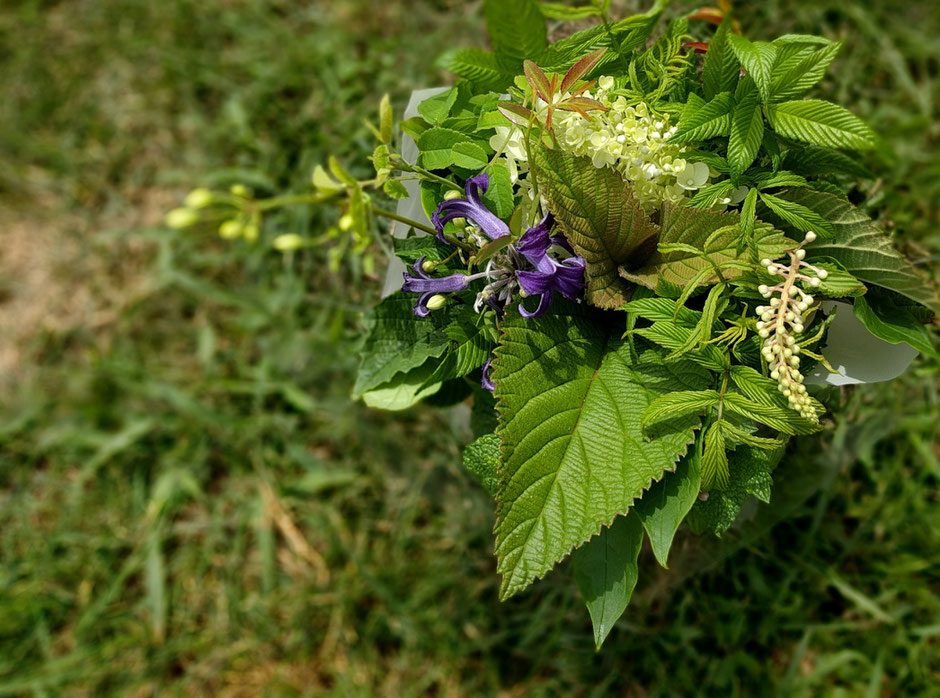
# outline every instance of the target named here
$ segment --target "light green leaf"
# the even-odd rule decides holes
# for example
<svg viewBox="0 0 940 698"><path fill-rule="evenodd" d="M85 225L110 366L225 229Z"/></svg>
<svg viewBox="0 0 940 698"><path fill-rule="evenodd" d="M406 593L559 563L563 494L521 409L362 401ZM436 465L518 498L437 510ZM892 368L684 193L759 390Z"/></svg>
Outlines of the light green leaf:
<svg viewBox="0 0 940 698"><path fill-rule="evenodd" d="M503 343L497 348L492 375L495 383L503 455L496 527L498 570L503 576L501 598L508 598L548 571L560 559L629 509L635 499L667 470L671 470L692 439L698 419L675 420L670 431L651 442L644 437L639 416L656 397L671 391L702 389L710 374L687 361L664 365L656 356L634 358L629 343L620 338L623 330L608 317L572 303L557 301L554 311L533 324L514 314L503 322Z"/></svg>
<svg viewBox="0 0 940 698"><path fill-rule="evenodd" d="M709 100L723 92L733 92L738 82L740 70L740 62L731 49L728 38L732 25L731 13L727 13L721 24L710 41L705 56L702 74L705 98Z"/></svg>
<svg viewBox="0 0 940 698"><path fill-rule="evenodd" d="M541 183L557 223L577 253L585 258L588 300L593 304L605 308L619 308L628 299L628 287L618 275L617 266L632 260L637 262L652 253L657 229L620 175L613 168L596 168L588 158L575 157L558 150L541 150L539 156Z"/></svg>
<svg viewBox="0 0 940 698"><path fill-rule="evenodd" d="M544 17L551 19L566 21L574 21L586 19L593 16L599 16L601 12L598 7L589 5L581 6L572 6L551 2L539 2L539 8Z"/></svg>
<svg viewBox="0 0 940 698"><path fill-rule="evenodd" d="M759 437L727 421L723 421L721 429L726 437L730 437L745 445L760 449L771 450L776 449L784 445L785 442L779 439Z"/></svg>
<svg viewBox="0 0 940 698"><path fill-rule="evenodd" d="M485 171L489 177L489 186L483 196L483 200L487 207L499 217L505 219L511 217L515 206L513 192L513 186L510 173L505 164L497 161L486 167Z"/></svg>
<svg viewBox="0 0 940 698"><path fill-rule="evenodd" d="M433 127L422 133L417 140L417 145L420 151L420 161L422 166L431 170L448 168L454 164L454 147L458 144L472 141L468 135L455 130L439 127Z"/></svg>
<svg viewBox="0 0 940 698"><path fill-rule="evenodd" d="M447 52L439 57L436 62L437 66L453 73L467 80L480 89L491 91L501 91L513 83L514 71L504 69L493 53L475 48L467 48Z"/></svg>
<svg viewBox="0 0 940 698"><path fill-rule="evenodd" d="M490 494L495 496L499 486L498 467L500 454L499 447L499 437L495 434L484 434L466 447L463 454L463 467L478 480Z"/></svg>
<svg viewBox="0 0 940 698"><path fill-rule="evenodd" d="M818 431L820 426L802 417L794 410L787 407L766 404L755 401L736 393L725 393L723 401L725 408L739 415L763 424L787 435L808 434Z"/></svg>
<svg viewBox="0 0 940 698"><path fill-rule="evenodd" d="M616 517L609 528L602 528L599 535L574 551L572 556L574 575L592 620L596 649L600 648L616 622L626 609L638 579L638 557L643 541L643 528L638 517L634 513Z"/></svg>
<svg viewBox="0 0 940 698"><path fill-rule="evenodd" d="M671 321L659 321L648 327L635 330L633 332L666 349L675 350L687 344L694 330L677 324ZM722 371L728 369L728 360L726 354L716 346L710 344L684 355L684 359L692 361L708 369L716 371Z"/></svg>
<svg viewBox="0 0 940 698"><path fill-rule="evenodd" d="M640 501L635 503L634 510L640 518L649 538L654 555L661 566L667 567L668 555L676 532L679 526L694 504L699 494L701 482L699 458L694 448L690 454L680 460L674 472L665 474L661 481L653 485Z"/></svg>
<svg viewBox="0 0 940 698"><path fill-rule="evenodd" d="M829 238L833 236L834 232L831 224L816 212L811 209L790 200L780 198L762 191L760 195L761 202L767 206L776 216L803 233L813 231L823 238Z"/></svg>
<svg viewBox="0 0 940 698"><path fill-rule="evenodd" d="M705 104L690 113L684 112L682 117L677 126L677 131L669 138L670 142L680 143L705 140L719 136L728 136L731 126L731 117L734 101L730 92L722 92Z"/></svg>
<svg viewBox="0 0 940 698"><path fill-rule="evenodd" d="M488 34L499 64L507 71L521 72L522 63L524 59L536 60L545 50L547 42L547 32L544 18L541 13L536 0L484 0L483 7Z"/></svg>
<svg viewBox="0 0 940 698"><path fill-rule="evenodd" d="M671 321L675 320L680 324L690 328L695 326L701 316L700 312L694 311L684 306L680 306L677 317L676 310L676 302L670 298L650 297L631 301L623 308L629 313L633 313L640 317L653 321Z"/></svg>
<svg viewBox="0 0 940 698"><path fill-rule="evenodd" d="M715 390L704 390L702 391L678 391L659 397L644 411L641 421L645 427L670 419L703 414L708 408L718 404L720 396Z"/></svg>
<svg viewBox="0 0 940 698"><path fill-rule="evenodd" d="M741 35L729 34L728 39L732 50L749 75L754 81L762 100L768 102L771 92L771 71L777 52L777 47L771 44L763 42L751 42Z"/></svg>
<svg viewBox="0 0 940 698"><path fill-rule="evenodd" d="M757 190L752 188L748 192L742 205L741 214L741 228L743 236L750 237L753 233L756 222L756 203L758 194Z"/></svg>
<svg viewBox="0 0 940 698"><path fill-rule="evenodd" d="M702 211L688 207L682 207L666 202L663 207L659 243L668 245L674 243L688 245L706 252L713 265L698 255L687 252L676 251L665 253L657 251L640 269L633 270L621 265L620 273L629 280L655 290L663 282L683 288L699 275L703 270L724 262L739 259L738 244L740 234L740 221L737 212L720 212ZM754 240L760 256L775 259L786 251L795 247L795 243L769 225L757 222L754 231ZM700 279L700 284L712 284L718 280L717 273L711 272ZM741 274L741 270L727 269L722 272L725 279L735 278ZM705 249L705 242L709 241L709 249Z"/></svg>
<svg viewBox="0 0 940 698"><path fill-rule="evenodd" d="M784 102L767 106L767 116L775 131L782 136L821 146L861 150L874 148L877 136L865 122L841 106L822 100L811 99Z"/></svg>
<svg viewBox="0 0 940 698"><path fill-rule="evenodd" d="M856 298L853 305L854 314L873 335L892 344L905 343L928 356L938 358L938 354L925 327L911 311L910 303L901 297L875 288L870 294Z"/></svg>
<svg viewBox="0 0 940 698"><path fill-rule="evenodd" d="M913 267L894 247L889 236L884 232L864 213L845 200L831 194L803 189L781 192L780 197L803 205L815 211L832 225L834 235L828 240L818 239L807 247L807 260L832 258L844 267L846 271L865 283L885 287L924 305L936 313L940 311L940 303L935 289L917 274Z"/></svg>
<svg viewBox="0 0 940 698"><path fill-rule="evenodd" d="M703 435L704 443L703 452L701 460L701 487L705 492L714 488L720 490L726 488L729 482L729 470L725 439L721 427L723 422L717 421L709 426Z"/></svg>
<svg viewBox="0 0 940 698"><path fill-rule="evenodd" d="M441 383L427 383L436 368L436 364L433 360L428 362L409 371L398 373L390 380L362 393L361 398L366 405L372 408L393 411L402 410L412 407L424 398L433 395L441 389Z"/></svg>
<svg viewBox="0 0 940 698"><path fill-rule="evenodd" d="M771 94L773 100L793 99L802 95L821 80L842 46L841 42L832 42L826 44L819 50L806 54L800 53L794 54L794 58L785 65L775 66L772 77Z"/></svg>
<svg viewBox="0 0 940 698"><path fill-rule="evenodd" d="M444 312L431 314L428 318L417 320L412 311L414 296L397 293L384 299L365 316L363 322L366 338L360 353L361 361L359 371L353 392L354 399L390 381L397 374L421 367L429 358L439 358L447 348L449 340L443 329L449 321Z"/></svg>
<svg viewBox="0 0 940 698"><path fill-rule="evenodd" d="M420 116L424 118L426 122L432 125L440 125L449 115L457 99L458 91L456 87L454 87L441 93L428 98L418 105L418 111Z"/></svg>
<svg viewBox="0 0 940 698"><path fill-rule="evenodd" d="M485 167L489 160L487 153L480 145L472 142L461 142L453 145L451 158L455 166L475 170L479 170Z"/></svg>
<svg viewBox="0 0 940 698"><path fill-rule="evenodd" d="M815 292L831 298L856 297L866 294L867 287L855 277L834 264L814 261L814 267L827 270L827 278L821 282Z"/></svg>
<svg viewBox="0 0 940 698"><path fill-rule="evenodd" d="M761 144L764 130L763 117L757 93L751 92L740 100L734 107L728 150L728 160L731 167L732 178L736 180L749 167L756 157Z"/></svg>

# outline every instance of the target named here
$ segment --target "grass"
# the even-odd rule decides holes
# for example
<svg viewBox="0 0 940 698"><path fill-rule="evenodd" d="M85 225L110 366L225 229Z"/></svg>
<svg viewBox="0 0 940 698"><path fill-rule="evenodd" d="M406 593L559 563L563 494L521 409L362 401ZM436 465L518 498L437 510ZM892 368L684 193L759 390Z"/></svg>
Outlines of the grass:
<svg viewBox="0 0 940 698"><path fill-rule="evenodd" d="M647 555L637 599L600 653L593 652L589 624L565 566L522 597L500 605L492 551L492 503L457 467L464 434L460 417L426 408L391 416L349 402L357 315L374 289L323 273L323 260L307 252L289 264L262 250L159 228L160 215L191 185L248 178L258 188L303 189L312 166L331 152L363 164L370 140L362 121L385 90L401 109L411 88L444 80L425 61L446 47L483 41L476 6L431 0L378 5L360 0L302 4L278 0L144 3L131 0L19 1L0 8L0 221L4 226L0 284L8 343L0 419L0 695L673 696L931 696L940 680L940 534L937 363L922 360L900 381L847 392L842 417L826 435L798 443L779 476L774 507L791 515L769 530L759 517L720 546L684 537L675 569L658 574ZM847 42L824 91L859 108L891 146L865 204L894 230L911 256L928 272L940 249L940 174L935 99L940 86L940 8L930 4L768 1L742 10L741 23L758 39L789 31L820 32ZM274 219L265 234L320 228L323 218L301 209ZM823 473L823 489L801 497L802 477Z"/></svg>

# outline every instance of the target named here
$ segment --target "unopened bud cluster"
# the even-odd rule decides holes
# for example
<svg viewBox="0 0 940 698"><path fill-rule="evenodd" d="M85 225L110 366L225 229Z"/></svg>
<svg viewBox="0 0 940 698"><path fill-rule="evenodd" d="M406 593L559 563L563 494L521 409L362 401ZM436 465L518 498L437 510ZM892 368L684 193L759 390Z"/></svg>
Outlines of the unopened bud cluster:
<svg viewBox="0 0 940 698"><path fill-rule="evenodd" d="M804 261L806 253L802 246L817 239L814 232L808 232L803 241L796 249L788 253L790 263L786 264L767 259L762 260L761 264L770 275L783 277L782 281L774 286L761 285L758 289L762 296L770 299L770 305L755 308L761 319L757 322L758 335L763 339L762 353L769 366L771 378L777 381L779 389L788 400L791 407L807 419L816 422L818 418L800 374L800 348L795 337L804 331L806 311L814 304L814 298L796 284L805 284L812 288L818 287L828 274L825 269L818 268Z"/></svg>

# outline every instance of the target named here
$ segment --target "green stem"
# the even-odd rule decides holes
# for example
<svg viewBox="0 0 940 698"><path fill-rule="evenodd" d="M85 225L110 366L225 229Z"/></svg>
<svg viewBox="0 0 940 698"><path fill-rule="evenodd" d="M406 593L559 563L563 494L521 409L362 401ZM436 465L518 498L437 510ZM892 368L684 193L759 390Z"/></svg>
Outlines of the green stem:
<svg viewBox="0 0 940 698"><path fill-rule="evenodd" d="M397 221L424 232L436 235L438 230L413 220L399 215L398 214L388 210L373 206L372 210L375 214L392 220Z"/></svg>
<svg viewBox="0 0 940 698"><path fill-rule="evenodd" d="M437 175L419 166L408 163L399 157L395 157L393 163L396 168L403 171L420 175L424 179L438 183L457 191L463 191L461 186L451 181Z"/></svg>

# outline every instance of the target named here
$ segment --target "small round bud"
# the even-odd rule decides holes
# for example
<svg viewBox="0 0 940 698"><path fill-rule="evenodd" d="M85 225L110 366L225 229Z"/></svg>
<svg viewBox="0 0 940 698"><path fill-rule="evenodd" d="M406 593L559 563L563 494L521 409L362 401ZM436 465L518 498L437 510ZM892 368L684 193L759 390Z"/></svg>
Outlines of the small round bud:
<svg viewBox="0 0 940 698"><path fill-rule="evenodd" d="M794 324L793 327L793 331L798 334L803 332L804 328L805 327L801 324Z"/></svg>
<svg viewBox="0 0 940 698"><path fill-rule="evenodd" d="M781 302L780 298L775 297L771 299L770 303L773 308L775 308L779 306Z"/></svg>
<svg viewBox="0 0 940 698"><path fill-rule="evenodd" d="M222 223L219 228L219 235L225 239L234 239L240 237L242 234L244 227L242 222L234 219Z"/></svg>
<svg viewBox="0 0 940 698"><path fill-rule="evenodd" d="M819 286L820 284L820 278L815 277L810 280L810 286L814 287L815 288Z"/></svg>
<svg viewBox="0 0 940 698"><path fill-rule="evenodd" d="M429 310L436 310L440 309L444 307L446 303L446 297L440 294L436 294L429 299L426 304Z"/></svg>
<svg viewBox="0 0 940 698"><path fill-rule="evenodd" d="M791 356L789 359L789 363L791 367L796 368L800 365L800 360L798 356Z"/></svg>
<svg viewBox="0 0 940 698"><path fill-rule="evenodd" d="M444 195L444 200L451 200L462 197L462 193L456 190L450 189Z"/></svg>
<svg viewBox="0 0 940 698"><path fill-rule="evenodd" d="M829 276L828 271L824 269L820 269L817 273L818 278L824 280Z"/></svg>
<svg viewBox="0 0 940 698"><path fill-rule="evenodd" d="M789 348L785 348L783 354L785 358L789 358L793 355L793 351Z"/></svg>
<svg viewBox="0 0 940 698"><path fill-rule="evenodd" d="M788 295L792 297L797 295L799 291L796 286L791 286L788 290Z"/></svg>
<svg viewBox="0 0 940 698"><path fill-rule="evenodd" d="M198 188L193 190L185 197L184 201L187 207L196 209L203 208L211 204L213 200L212 193L208 188Z"/></svg>
<svg viewBox="0 0 940 698"><path fill-rule="evenodd" d="M422 264L422 270L427 273L433 272L436 269L437 263L431 260L425 260Z"/></svg>
<svg viewBox="0 0 940 698"><path fill-rule="evenodd" d="M777 275L778 271L776 267L770 266L771 267L767 267L767 273L772 276Z"/></svg>
<svg viewBox="0 0 940 698"><path fill-rule="evenodd" d="M250 198L252 193L250 189L244 185L240 184L235 184L230 187L230 192L235 196L243 198Z"/></svg>
<svg viewBox="0 0 940 698"><path fill-rule="evenodd" d="M777 380L779 377L779 371L775 370L771 372L770 376L773 380Z"/></svg>
<svg viewBox="0 0 940 698"><path fill-rule="evenodd" d="M807 305L807 306L811 305L814 301L814 300L813 296L809 295L804 295L803 300Z"/></svg>
<svg viewBox="0 0 940 698"><path fill-rule="evenodd" d="M452 218L452 222L457 229L461 230L467 227L467 222L466 218L462 217L458 217L453 219Z"/></svg>
<svg viewBox="0 0 940 698"><path fill-rule="evenodd" d="M767 329L763 328L761 329L760 329L758 333L761 338L768 338L770 334L770 333Z"/></svg>
<svg viewBox="0 0 940 698"><path fill-rule="evenodd" d="M792 346L796 345L795 338L789 335L786 338L786 343L791 346Z"/></svg>
<svg viewBox="0 0 940 698"><path fill-rule="evenodd" d="M808 304L804 301L800 301L797 305L797 309L800 311L804 311L808 309Z"/></svg>
<svg viewBox="0 0 940 698"><path fill-rule="evenodd" d="M769 267L773 266L773 262L770 259L766 258L761 260L761 265L765 267Z"/></svg>
<svg viewBox="0 0 940 698"><path fill-rule="evenodd" d="M795 255L798 260L802 260L804 259L806 255L806 251L802 248L795 251Z"/></svg>
<svg viewBox="0 0 940 698"><path fill-rule="evenodd" d="M812 231L808 231L805 236L804 239L805 242L810 243L814 242L817 238L817 237L816 233Z"/></svg>
<svg viewBox="0 0 940 698"><path fill-rule="evenodd" d="M175 229L182 229L193 225L199 222L199 216L197 212L189 208L177 208L168 212L165 218L165 224L169 227Z"/></svg>
<svg viewBox="0 0 940 698"><path fill-rule="evenodd" d="M345 214L339 218L338 224L339 228L344 232L348 231L352 228L354 221L353 217L349 214Z"/></svg>
<svg viewBox="0 0 940 698"><path fill-rule="evenodd" d="M275 237L272 243L273 247L279 251L284 252L290 252L303 248L305 241L303 237L297 234L283 234Z"/></svg>
<svg viewBox="0 0 940 698"><path fill-rule="evenodd" d="M785 315L785 319L788 321L793 321L795 317L795 315L792 311L788 311Z"/></svg>
<svg viewBox="0 0 940 698"><path fill-rule="evenodd" d="M244 227L243 234L244 238L249 241L254 241L258 239L260 231L256 224L250 223Z"/></svg>
<svg viewBox="0 0 940 698"><path fill-rule="evenodd" d="M769 287L763 284L758 287L758 292L764 296L767 296L769 293ZM762 312L759 308L757 312Z"/></svg>

